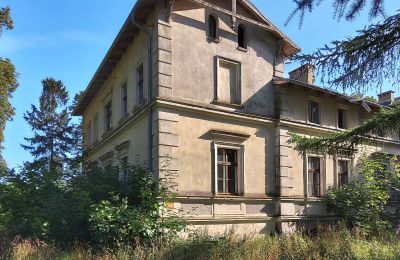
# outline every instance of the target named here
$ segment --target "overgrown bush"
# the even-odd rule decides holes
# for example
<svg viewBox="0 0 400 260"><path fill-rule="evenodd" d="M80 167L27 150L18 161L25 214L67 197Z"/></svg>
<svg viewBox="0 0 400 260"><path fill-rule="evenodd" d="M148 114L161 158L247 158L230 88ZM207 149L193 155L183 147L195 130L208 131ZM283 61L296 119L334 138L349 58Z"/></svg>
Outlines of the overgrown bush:
<svg viewBox="0 0 400 260"><path fill-rule="evenodd" d="M373 234L377 232L383 232L392 225L386 215L386 208L390 195L394 195L394 188L398 183L398 164L396 158L391 158L385 155L380 155L372 158L365 158L361 160L357 179L347 184L334 189L330 189L327 193L325 199L328 205L328 208L340 216L345 217L349 225L357 228L368 234Z"/></svg>
<svg viewBox="0 0 400 260"><path fill-rule="evenodd" d="M148 241L165 233L176 234L184 225L175 219L165 220L164 213L160 211L158 183L142 166L127 166L123 168L114 167L105 169L86 166L82 172L70 172L66 169L55 172L44 172L26 166L22 171L10 173L0 181L0 237L8 237L37 238L47 243L68 245L78 241L111 246L119 245L123 242L127 243L136 240ZM121 181L120 174L126 174L126 181Z"/></svg>

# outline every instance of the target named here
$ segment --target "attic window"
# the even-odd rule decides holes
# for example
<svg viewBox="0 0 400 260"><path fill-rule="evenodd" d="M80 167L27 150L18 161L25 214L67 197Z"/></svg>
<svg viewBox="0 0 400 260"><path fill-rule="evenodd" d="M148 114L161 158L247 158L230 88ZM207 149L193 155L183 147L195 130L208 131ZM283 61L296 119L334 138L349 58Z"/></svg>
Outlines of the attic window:
<svg viewBox="0 0 400 260"><path fill-rule="evenodd" d="M238 28L238 45L240 48L247 49L246 40L246 33L245 29L243 25L240 25Z"/></svg>
<svg viewBox="0 0 400 260"><path fill-rule="evenodd" d="M209 40L214 41L218 39L217 32L218 25L217 18L213 15L209 15L208 26L208 36Z"/></svg>

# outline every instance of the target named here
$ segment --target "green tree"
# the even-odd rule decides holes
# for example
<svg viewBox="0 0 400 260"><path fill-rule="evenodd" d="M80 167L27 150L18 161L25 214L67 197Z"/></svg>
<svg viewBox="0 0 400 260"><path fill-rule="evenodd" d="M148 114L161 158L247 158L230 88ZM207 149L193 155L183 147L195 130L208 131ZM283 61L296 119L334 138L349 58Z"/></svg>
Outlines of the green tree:
<svg viewBox="0 0 400 260"><path fill-rule="evenodd" d="M368 4L370 5L369 14L370 18L383 17L382 21L375 24L368 25L358 32L356 36L334 42L309 54L298 54L294 58L303 63L313 64L320 73L322 81L334 87L362 93L369 89L375 89L380 90L385 81L397 86L400 82L400 13L388 17L384 16L384 0L333 0L334 17L340 19L354 20L360 12L364 11ZM389 112L386 108L374 114L371 119L365 121L360 127L343 132L322 137L309 139L293 135L291 142L296 143L298 150L315 150L328 153L340 151L352 152L356 146L369 141L371 137L400 131L400 106L395 106ZM296 14L300 14L300 25L307 12L311 12L324 0L293 0L296 6L288 20L292 19ZM369 98L365 101L374 101Z"/></svg>
<svg viewBox="0 0 400 260"><path fill-rule="evenodd" d="M62 81L51 78L47 78L42 81L43 88L39 103L39 108L32 104L31 111L25 112L24 117L34 132L33 137L24 139L29 143L21 146L31 153L36 160L31 166L40 168L44 167L53 173L69 163L74 156L78 147L81 132L79 126L71 122L71 111L68 106L69 96L65 86Z"/></svg>
<svg viewBox="0 0 400 260"><path fill-rule="evenodd" d="M4 141L4 137L3 132L6 126L6 122L12 119L15 113L15 110L10 103L10 99L18 86L17 78L17 74L14 66L9 59L5 59L0 57L0 174L6 171L6 164L1 154L2 150L2 142ZM4 8L0 8L0 37L2 33L4 28L9 30L13 29L13 21L10 14L10 10L9 6Z"/></svg>

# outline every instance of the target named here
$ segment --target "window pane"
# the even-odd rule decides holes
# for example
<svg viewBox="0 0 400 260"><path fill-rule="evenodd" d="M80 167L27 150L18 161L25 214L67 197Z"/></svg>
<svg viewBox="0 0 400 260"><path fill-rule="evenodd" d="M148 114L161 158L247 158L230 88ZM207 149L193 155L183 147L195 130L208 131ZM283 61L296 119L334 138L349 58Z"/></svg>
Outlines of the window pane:
<svg viewBox="0 0 400 260"><path fill-rule="evenodd" d="M138 102L139 104L143 102L144 98L143 77L144 79L143 70L143 64L142 64L138 67L137 72L137 88Z"/></svg>
<svg viewBox="0 0 400 260"><path fill-rule="evenodd" d="M319 119L320 114L319 109L319 103L314 101L309 101L309 121L313 123L319 124L320 122L320 117Z"/></svg>
<svg viewBox="0 0 400 260"><path fill-rule="evenodd" d="M315 196L319 196L320 194L320 176L319 172L315 172L313 175L314 186L313 188L314 190L313 195Z"/></svg>
<svg viewBox="0 0 400 260"><path fill-rule="evenodd" d="M221 193L225 193L224 190L224 181L222 180L218 180L218 192Z"/></svg>
<svg viewBox="0 0 400 260"><path fill-rule="evenodd" d="M236 166L232 165L228 167L228 192L232 194L235 194L236 192Z"/></svg>
<svg viewBox="0 0 400 260"><path fill-rule="evenodd" d="M236 150L226 150L227 157L227 161L233 164L236 164L237 160L236 158L237 152Z"/></svg>
<svg viewBox="0 0 400 260"><path fill-rule="evenodd" d="M338 162L338 169L339 181L339 185L343 185L347 183L348 181L348 161L341 160L339 161Z"/></svg>
<svg viewBox="0 0 400 260"><path fill-rule="evenodd" d="M238 166L237 162L238 158L238 150L227 149L221 148L217 148L217 156L218 160L217 165L217 184L218 192L222 193L237 194L238 192Z"/></svg>
<svg viewBox="0 0 400 260"><path fill-rule="evenodd" d="M223 149L220 148L218 149L217 160L221 162L225 161L224 158L223 153Z"/></svg>
<svg viewBox="0 0 400 260"><path fill-rule="evenodd" d="M106 131L110 129L112 127L111 123L112 125L111 119L112 121L112 103L110 102L106 104L105 109L105 127Z"/></svg>
<svg viewBox="0 0 400 260"><path fill-rule="evenodd" d="M225 176L224 175L224 166L222 165L218 165L218 179L224 180Z"/></svg>

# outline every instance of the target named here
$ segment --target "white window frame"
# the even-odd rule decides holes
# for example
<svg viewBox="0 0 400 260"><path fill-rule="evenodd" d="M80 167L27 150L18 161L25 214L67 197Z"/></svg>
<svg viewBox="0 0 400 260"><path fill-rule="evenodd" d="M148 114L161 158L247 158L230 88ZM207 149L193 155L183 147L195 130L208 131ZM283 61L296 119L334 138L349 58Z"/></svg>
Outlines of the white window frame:
<svg viewBox="0 0 400 260"><path fill-rule="evenodd" d="M241 84L241 64L240 62L225 58L217 56L216 59L216 66L215 73L216 71L215 84L216 87L215 92L215 99L217 102L221 102L219 96L219 75L220 63L222 62L236 66L236 98L238 102L236 103L232 103L230 102L226 104L236 105L240 105L242 104L242 100L241 89L242 89Z"/></svg>
<svg viewBox="0 0 400 260"><path fill-rule="evenodd" d="M237 181L238 183L238 187L237 196L243 196L244 194L245 181L244 176L244 167L245 163L244 158L244 151L245 153L244 145L236 144L232 143L218 142L213 142L213 147L214 169L214 194L218 196L219 195L218 188L218 148L236 150L238 151L238 163L239 163ZM225 194L220 194L223 195L227 195Z"/></svg>

